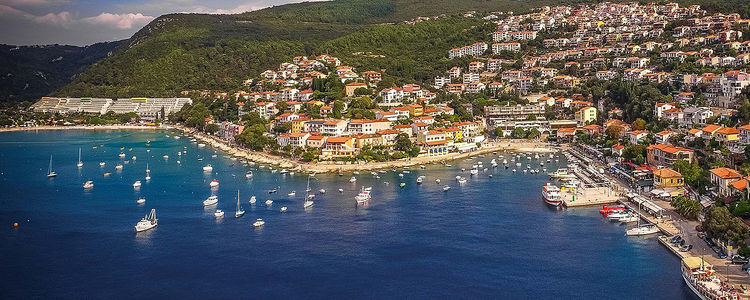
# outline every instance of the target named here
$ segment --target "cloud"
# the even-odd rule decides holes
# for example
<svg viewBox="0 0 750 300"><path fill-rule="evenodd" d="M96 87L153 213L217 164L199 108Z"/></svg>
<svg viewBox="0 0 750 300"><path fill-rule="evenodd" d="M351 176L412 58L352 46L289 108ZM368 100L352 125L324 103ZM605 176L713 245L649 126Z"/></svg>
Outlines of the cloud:
<svg viewBox="0 0 750 300"><path fill-rule="evenodd" d="M246 12L256 10L263 8L268 7L268 5L259 5L249 3L243 4L236 7L227 9L215 8L210 8L202 6L198 6L194 7L190 10L184 12L191 13L218 14L237 14Z"/></svg>
<svg viewBox="0 0 750 300"><path fill-rule="evenodd" d="M101 13L100 15L93 17L85 18L81 20L92 24L107 25L115 28L122 29L131 29L134 27L139 27L144 25L153 20L155 18L152 16L146 16L140 13L112 14L114 13Z"/></svg>
<svg viewBox="0 0 750 300"><path fill-rule="evenodd" d="M71 13L65 11L57 13L50 13L43 15L39 16L28 13L14 8L6 5L0 5L0 16L7 17L12 17L30 20L37 23L56 25L62 26L64 27L76 21Z"/></svg>

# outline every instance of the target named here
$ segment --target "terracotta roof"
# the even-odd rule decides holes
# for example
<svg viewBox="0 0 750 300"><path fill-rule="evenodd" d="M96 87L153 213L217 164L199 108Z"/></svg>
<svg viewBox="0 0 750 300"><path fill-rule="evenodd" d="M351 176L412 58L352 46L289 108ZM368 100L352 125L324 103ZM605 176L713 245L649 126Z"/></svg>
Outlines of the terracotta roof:
<svg viewBox="0 0 750 300"><path fill-rule="evenodd" d="M707 132L712 134L716 131L721 128L720 126L716 125L708 125L702 129L702 131Z"/></svg>
<svg viewBox="0 0 750 300"><path fill-rule="evenodd" d="M682 177L682 175L678 172L669 168L664 168L660 169L656 169L652 171L655 176L659 176L663 178L666 177Z"/></svg>
<svg viewBox="0 0 750 300"><path fill-rule="evenodd" d="M723 128L718 130L717 133L726 134L739 134L739 130L735 128L731 127L725 127Z"/></svg>
<svg viewBox="0 0 750 300"><path fill-rule="evenodd" d="M329 137L326 143L345 143L351 139L351 137Z"/></svg>
<svg viewBox="0 0 750 300"><path fill-rule="evenodd" d="M741 178L742 176L735 170L729 168L721 167L719 168L711 169L710 172L723 179L728 179Z"/></svg>
<svg viewBox="0 0 750 300"><path fill-rule="evenodd" d="M730 183L730 185L736 189L741 191L748 187L748 183L747 179L741 179Z"/></svg>

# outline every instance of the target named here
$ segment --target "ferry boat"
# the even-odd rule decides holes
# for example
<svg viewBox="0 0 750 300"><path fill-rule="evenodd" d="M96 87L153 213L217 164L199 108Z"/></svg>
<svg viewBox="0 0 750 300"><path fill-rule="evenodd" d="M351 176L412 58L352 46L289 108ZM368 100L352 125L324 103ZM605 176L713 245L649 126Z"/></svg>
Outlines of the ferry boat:
<svg viewBox="0 0 750 300"><path fill-rule="evenodd" d="M728 288L726 283L715 276L711 265L703 260L701 257L684 257L681 262L681 273L685 282L692 292L701 300L740 300L735 290Z"/></svg>
<svg viewBox="0 0 750 300"><path fill-rule="evenodd" d="M371 197L370 193L371 189L370 188L364 189L366 188L362 188L360 192L355 198L357 205L362 205L366 204L370 201Z"/></svg>
<svg viewBox="0 0 750 300"><path fill-rule="evenodd" d="M545 203L550 204L548 205L558 206L562 204L562 200L560 190L558 187L550 183L546 183L543 187L542 194L543 199Z"/></svg>

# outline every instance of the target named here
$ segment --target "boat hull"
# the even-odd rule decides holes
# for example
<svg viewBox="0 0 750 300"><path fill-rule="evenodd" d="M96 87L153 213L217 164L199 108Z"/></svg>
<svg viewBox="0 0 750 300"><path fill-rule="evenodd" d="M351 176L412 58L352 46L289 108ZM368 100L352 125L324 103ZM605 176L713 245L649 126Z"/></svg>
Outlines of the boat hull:
<svg viewBox="0 0 750 300"><path fill-rule="evenodd" d="M685 283L690 289L699 299L704 300L708 300L710 299L700 293L695 286L691 284L689 280L685 276L683 271L682 276Z"/></svg>

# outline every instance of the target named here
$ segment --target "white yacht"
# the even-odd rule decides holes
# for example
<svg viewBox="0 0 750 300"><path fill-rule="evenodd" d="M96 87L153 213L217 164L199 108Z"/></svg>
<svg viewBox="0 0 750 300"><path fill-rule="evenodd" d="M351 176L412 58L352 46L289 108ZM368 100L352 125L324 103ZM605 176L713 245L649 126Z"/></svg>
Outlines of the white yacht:
<svg viewBox="0 0 750 300"><path fill-rule="evenodd" d="M238 218L244 215L245 213L245 211L241 208L240 203L239 191L238 189L237 204L237 208L235 214L235 218Z"/></svg>
<svg viewBox="0 0 750 300"><path fill-rule="evenodd" d="M89 181L91 180L87 181L83 184L83 188L86 189L90 189L94 187L94 185L93 181Z"/></svg>
<svg viewBox="0 0 750 300"><path fill-rule="evenodd" d="M256 202L256 198L255 196L251 196L249 202L251 204L255 204Z"/></svg>
<svg viewBox="0 0 750 300"><path fill-rule="evenodd" d="M138 205L139 204L143 204L147 201L146 200L145 198L140 198L136 201Z"/></svg>
<svg viewBox="0 0 750 300"><path fill-rule="evenodd" d="M649 225L640 225L636 227L630 229L626 231L626 235L631 236L636 236L654 234L660 231L658 227L657 226L652 224L647 224Z"/></svg>
<svg viewBox="0 0 750 300"><path fill-rule="evenodd" d="M265 201L265 203L268 207L269 206L273 204L273 201L269 199Z"/></svg>
<svg viewBox="0 0 750 300"><path fill-rule="evenodd" d="M341 188L340 188L337 190L341 193L343 193L344 190Z"/></svg>
<svg viewBox="0 0 750 300"><path fill-rule="evenodd" d="M206 145L202 143L200 143L196 145L200 148L204 148Z"/></svg>
<svg viewBox="0 0 750 300"><path fill-rule="evenodd" d="M140 232L148 230L153 228L157 226L158 224L158 220L156 217L155 209L151 209L150 213L141 220L135 225L135 228L136 232Z"/></svg>
<svg viewBox="0 0 750 300"><path fill-rule="evenodd" d="M282 206L280 210L281 213L282 211L282 213L287 211L288 209L286 206Z"/></svg>
<svg viewBox="0 0 750 300"><path fill-rule="evenodd" d="M220 218L224 216L225 212L219 209L218 209L214 212L214 216L217 218Z"/></svg>
<svg viewBox="0 0 750 300"><path fill-rule="evenodd" d="M309 183L310 181L310 176L308 176L308 178L306 190L305 200L303 204L303 208L308 208L314 205L314 201L311 200L314 198L314 195L310 195L309 193L310 189L311 191Z"/></svg>
<svg viewBox="0 0 750 300"><path fill-rule="evenodd" d="M139 181L135 181L133 184L133 187L136 188L142 187L141 186L141 181L137 180Z"/></svg>
<svg viewBox="0 0 750 300"><path fill-rule="evenodd" d="M621 223L629 223L636 222L638 221L640 217L638 215L634 214L629 214L628 216L622 217L617 220Z"/></svg>
<svg viewBox="0 0 750 300"><path fill-rule="evenodd" d="M260 218L256 220L253 224L253 226L257 228L258 227L260 227L264 226L265 222L261 219Z"/></svg>
<svg viewBox="0 0 750 300"><path fill-rule="evenodd" d="M203 170L205 172L211 172L213 169L211 165L209 164L205 166L204 165Z"/></svg>
<svg viewBox="0 0 750 300"><path fill-rule="evenodd" d="M170 157L168 155L164 155L163 157L164 159L168 159Z"/></svg>
<svg viewBox="0 0 750 300"><path fill-rule="evenodd" d="M319 193L324 194L326 193L326 190L325 189L321 189L320 188Z"/></svg>
<svg viewBox="0 0 750 300"><path fill-rule="evenodd" d="M207 198L207 199L203 201L203 205L205 206L209 206L214 205L218 203L218 197L215 195L211 195L211 196Z"/></svg>
<svg viewBox="0 0 750 300"><path fill-rule="evenodd" d="M131 159L133 161L134 161L138 158L136 156L132 156Z"/></svg>
<svg viewBox="0 0 750 300"><path fill-rule="evenodd" d="M52 155L50 155L50 159L48 171L47 177L50 178L55 177L57 176L56 172L52 171Z"/></svg>
<svg viewBox="0 0 750 300"><path fill-rule="evenodd" d="M369 189L361 188L361 189L360 193L356 196L355 195L355 200L358 206L359 205L363 205L368 204L371 199L371 189Z"/></svg>
<svg viewBox="0 0 750 300"><path fill-rule="evenodd" d="M288 193L289 198L290 197L294 197L296 195L296 191L291 191L293 192Z"/></svg>
<svg viewBox="0 0 750 300"><path fill-rule="evenodd" d="M77 166L78 168L82 168L83 164L81 158L81 148L79 147L78 159Z"/></svg>

